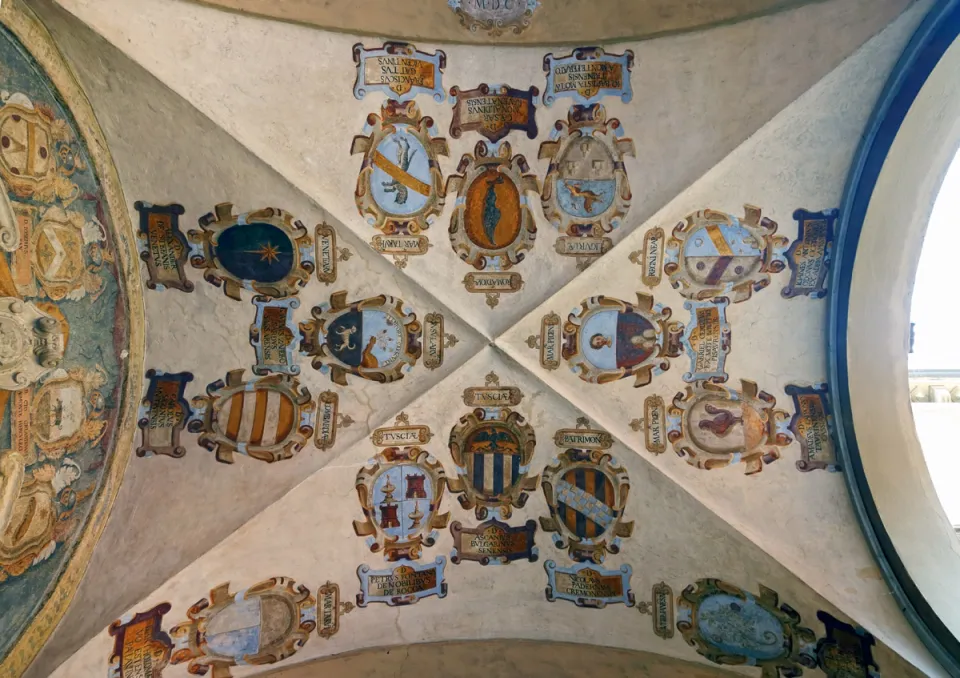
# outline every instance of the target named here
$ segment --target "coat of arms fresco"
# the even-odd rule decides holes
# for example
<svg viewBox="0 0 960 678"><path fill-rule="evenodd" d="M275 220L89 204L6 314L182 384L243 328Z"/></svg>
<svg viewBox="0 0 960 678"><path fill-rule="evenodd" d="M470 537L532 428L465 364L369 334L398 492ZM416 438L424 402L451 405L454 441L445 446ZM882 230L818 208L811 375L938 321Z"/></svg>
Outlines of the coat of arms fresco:
<svg viewBox="0 0 960 678"><path fill-rule="evenodd" d="M562 340L561 353L572 369L583 380L591 383L604 384L633 376L635 387L646 386L656 376L670 368L670 359L681 355L681 339L684 329L682 323L670 321L672 310L656 303L650 295L637 292L637 303L632 303L601 295L588 298L570 313L562 329L562 338L555 333L541 336L541 353L557 353L545 344L552 338Z"/></svg>
<svg viewBox="0 0 960 678"><path fill-rule="evenodd" d="M85 568L116 491L120 466L132 447L130 423L123 419L132 391L126 371L142 362L142 340L132 346L128 309L139 304L139 281L130 279L129 223L119 187L96 120L42 28L28 16L4 5L0 35L0 611L0 674L20 675L54 628L76 586L76 579L62 576L72 568ZM118 439L130 448L116 450Z"/></svg>
<svg viewBox="0 0 960 678"><path fill-rule="evenodd" d="M232 678L231 667L241 665L262 665L275 663L293 655L304 646L317 626L317 601L307 588L286 577L275 577L233 594L229 593L229 582L210 590L210 597L202 599L187 610L188 620L174 627L170 632L174 645L171 664L188 663L188 672L193 675L205 675L212 669L212 678Z"/></svg>
<svg viewBox="0 0 960 678"><path fill-rule="evenodd" d="M625 469L606 451L613 445L612 436L607 432L590 428L589 421L581 417L575 429L563 429L555 433L554 444L563 450L543 471L542 489L550 512L549 517L540 517L540 523L543 531L554 533L553 539L558 548L566 548L574 561L602 563L608 553L620 553L620 539L632 536L634 522L622 520L631 485Z"/></svg>
<svg viewBox="0 0 960 678"><path fill-rule="evenodd" d="M753 292L761 290L770 285L770 274L783 271L787 264L785 255L789 240L776 234L778 227L777 223L761 215L760 208L745 204L745 216L741 218L711 209L705 209L689 215L675 227L666 244L664 270L674 288L687 298L705 300L723 296L736 303L748 300Z"/></svg>
<svg viewBox="0 0 960 678"><path fill-rule="evenodd" d="M332 381L341 386L347 386L347 374L380 383L389 383L401 379L417 362L423 353L422 340L422 327L414 311L402 300L391 296L381 295L355 302L347 302L347 292L339 291L331 295L329 304L322 304L312 309L313 320L300 323L300 330L302 337L301 352L313 357L312 367L329 374Z"/></svg>
<svg viewBox="0 0 960 678"><path fill-rule="evenodd" d="M817 667L816 637L813 631L802 626L799 614L786 604L780 604L777 592L760 585L759 597L718 579L702 579L684 589L678 599L677 628L684 640L702 656L717 664L736 666L756 666L762 668L764 678L776 678L780 676L800 676L805 668Z"/></svg>
<svg viewBox="0 0 960 678"><path fill-rule="evenodd" d="M497 376L492 372L487 378L485 387L471 387L464 392L464 403L474 409L461 417L450 433L449 444L451 456L456 466L458 479L446 481L451 492L457 494L461 507L474 510L478 520L485 520L492 509L498 510L501 518L510 519L514 507L521 508L526 504L529 492L537 490L539 475L528 476L535 451L536 439L534 430L521 414L513 410L523 396L517 387L501 387Z"/></svg>
<svg viewBox="0 0 960 678"><path fill-rule="evenodd" d="M513 156L509 142L504 141L496 146L480 140L473 155L464 155L457 169L458 174L450 176L447 183L447 192L458 192L449 229L450 243L458 257L475 269L463 279L467 291L486 294L488 305L492 308L498 304L500 294L518 292L523 284L519 273L509 270L524 260L526 252L533 247L537 230L526 193L539 191L539 183L522 155Z"/></svg>
<svg viewBox="0 0 960 678"><path fill-rule="evenodd" d="M229 371L225 381L219 380L208 385L206 396L195 397L192 402L193 412L187 428L192 433L200 433L198 444L215 453L217 461L233 464L235 452L266 462L274 462L291 458L309 441L314 432L316 406L308 389L300 386L298 379L289 375L276 374L247 381L243 379L243 369Z"/></svg>
<svg viewBox="0 0 960 678"><path fill-rule="evenodd" d="M417 560L421 557L423 546L433 546L437 536L436 529L445 527L449 520L449 513L440 513L440 505L445 489L446 477L442 465L422 447L388 447L378 453L357 475L356 487L365 520L353 522L357 536L367 536L370 550L375 553L382 552L388 561Z"/></svg>
<svg viewBox="0 0 960 678"><path fill-rule="evenodd" d="M379 252L393 255L399 267L405 265L407 256L425 254L429 245L427 238L422 233L443 210L446 195L438 158L449 154L446 138L439 138L432 118L422 116L416 103L411 101L405 103L389 100L383 104L380 115L369 114L363 136L354 137L351 154L363 153L364 157L357 183L355 197L359 213L381 234L374 237L372 245Z"/></svg>
<svg viewBox="0 0 960 678"><path fill-rule="evenodd" d="M570 109L567 122L557 121L550 139L541 144L538 158L551 160L544 180L541 198L545 216L563 234L556 244L556 250L560 255L576 257L582 267L612 247L612 240L606 236L620 225L628 212L632 196L623 158L635 154L633 140L622 138L623 130L619 120L608 119L603 105L595 104L589 107L575 106Z"/></svg>
<svg viewBox="0 0 960 678"><path fill-rule="evenodd" d="M737 390L706 381L697 381L675 396L667 412L667 436L675 451L691 465L708 470L743 462L747 475L762 471L763 465L779 459L781 447L789 445L793 439L789 431L790 414L776 408L776 398L764 391L760 390L755 382L741 379L741 389Z"/></svg>
<svg viewBox="0 0 960 678"><path fill-rule="evenodd" d="M240 289L273 298L281 298L298 294L299 290L306 285L315 269L313 242L304 225L288 212L277 208L265 208L238 215L234 215L232 203L217 204L214 211L199 219L200 230L189 230L191 266L204 270L204 279L217 287L222 286L227 297L240 301Z"/></svg>

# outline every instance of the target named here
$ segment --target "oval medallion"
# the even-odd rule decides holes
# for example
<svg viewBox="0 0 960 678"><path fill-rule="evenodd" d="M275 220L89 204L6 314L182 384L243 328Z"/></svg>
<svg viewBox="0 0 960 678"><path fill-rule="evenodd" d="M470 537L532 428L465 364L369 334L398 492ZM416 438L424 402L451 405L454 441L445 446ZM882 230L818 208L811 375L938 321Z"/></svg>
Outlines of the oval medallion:
<svg viewBox="0 0 960 678"><path fill-rule="evenodd" d="M397 125L396 131L385 137L377 146L372 158L373 170L370 184L375 202L389 216L405 217L418 213L425 208L432 195L432 175L429 156L420 140L408 131L409 125Z"/></svg>
<svg viewBox="0 0 960 678"><path fill-rule="evenodd" d="M520 194L512 179L494 168L486 170L476 178L467 191L464 220L467 238L479 248L490 250L499 250L507 247L516 240L521 228Z"/></svg>

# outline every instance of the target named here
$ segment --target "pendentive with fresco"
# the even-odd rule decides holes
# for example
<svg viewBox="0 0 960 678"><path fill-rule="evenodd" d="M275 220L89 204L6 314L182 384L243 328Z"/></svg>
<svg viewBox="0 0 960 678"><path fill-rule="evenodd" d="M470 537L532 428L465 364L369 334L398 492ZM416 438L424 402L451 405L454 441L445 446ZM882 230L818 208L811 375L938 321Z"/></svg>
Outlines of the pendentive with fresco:
<svg viewBox="0 0 960 678"><path fill-rule="evenodd" d="M129 408L124 386L129 364L140 362L140 348L131 344L129 281L124 279L123 261L129 261L129 227L110 163L88 107L71 76L30 17L6 6L0 9L0 215L0 611L0 672L22 670L56 624L75 588L112 501L127 452L116 451L119 440L129 441Z"/></svg>

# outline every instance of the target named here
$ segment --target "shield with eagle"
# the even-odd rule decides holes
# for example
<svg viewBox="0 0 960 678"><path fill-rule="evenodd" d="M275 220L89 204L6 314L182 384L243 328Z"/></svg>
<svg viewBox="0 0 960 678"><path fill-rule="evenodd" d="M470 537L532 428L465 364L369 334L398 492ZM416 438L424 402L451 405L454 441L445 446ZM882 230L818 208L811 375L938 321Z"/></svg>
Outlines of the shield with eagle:
<svg viewBox="0 0 960 678"><path fill-rule="evenodd" d="M506 407L491 408L479 408L463 416L450 433L450 451L457 468L458 479L447 481L452 492L461 494L458 498L464 508L474 508L478 520L487 519L489 509L497 508L504 519L511 517L513 507L525 506L528 491L536 489L538 476L527 478L535 447L535 435L533 429L520 414Z"/></svg>

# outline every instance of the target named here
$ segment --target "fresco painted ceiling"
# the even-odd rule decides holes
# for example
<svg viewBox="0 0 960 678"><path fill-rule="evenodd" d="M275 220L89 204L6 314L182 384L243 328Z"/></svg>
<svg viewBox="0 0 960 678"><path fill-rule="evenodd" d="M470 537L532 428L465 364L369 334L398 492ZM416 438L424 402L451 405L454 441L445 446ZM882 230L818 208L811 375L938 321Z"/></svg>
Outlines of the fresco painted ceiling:
<svg viewBox="0 0 960 678"><path fill-rule="evenodd" d="M8 398L0 457L1 677L175 676L320 675L337 661L391 664L399 656L426 663L423 643L438 643L436 667L477 658L495 675L528 675L516 646L466 648L454 641L531 641L546 658L586 643L610 675L799 675L837 675L850 664L863 675L942 676L890 597L856 523L829 435L830 405L825 394L825 270L843 178L878 91L928 4L896 0L830 0L683 35L594 47L483 47L378 39L248 16L181 0L34 0L2 4L0 170L7 187L14 244L4 254L18 305L70 329L62 358ZM56 154L45 193L6 167L35 168L46 137ZM25 554L11 567L2 550L11 543Z"/></svg>
<svg viewBox="0 0 960 678"><path fill-rule="evenodd" d="M333 31L437 42L556 44L641 39L672 33L702 29L791 9L817 0L704 0L677 2L673 0L550 0L368 0L361 4L337 4L315 0L198 0L205 4L243 13L310 25Z"/></svg>

